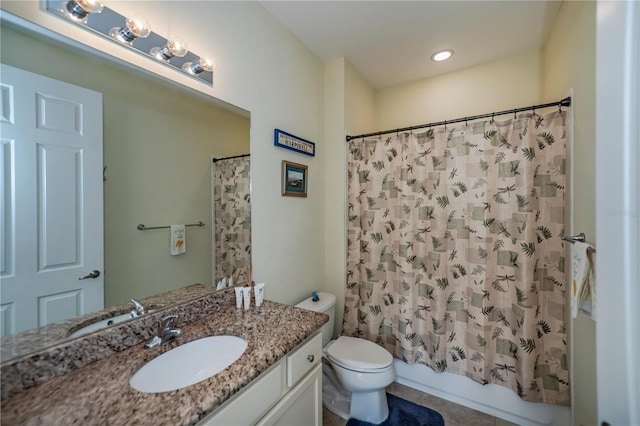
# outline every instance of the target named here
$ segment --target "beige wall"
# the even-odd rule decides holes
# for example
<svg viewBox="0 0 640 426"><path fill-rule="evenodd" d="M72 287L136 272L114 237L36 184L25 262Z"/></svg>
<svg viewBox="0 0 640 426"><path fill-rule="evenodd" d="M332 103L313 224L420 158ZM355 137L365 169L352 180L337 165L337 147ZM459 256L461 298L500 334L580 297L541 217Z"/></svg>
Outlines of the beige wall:
<svg viewBox="0 0 640 426"><path fill-rule="evenodd" d="M105 305L109 306L197 282L210 283L212 271L211 222L211 190L210 157L249 153L249 119L227 111L182 92L166 84L108 64L85 55L81 55L3 27L1 34L2 63L7 64L103 93L104 141L104 162L107 179L104 184L105 230ZM196 222L200 220L208 225L203 228L187 228L187 253L178 257L169 255L169 233L165 230L140 232L135 227L140 222L148 226Z"/></svg>
<svg viewBox="0 0 640 426"><path fill-rule="evenodd" d="M346 272L346 159L347 145L345 139L346 133L353 134L367 132L375 126L374 98L376 93L351 64L342 58L326 62L325 69L325 120L326 164L325 179L326 185L325 226L327 231L325 237L325 256L326 260L325 275L325 290L335 295L337 300L334 334L338 335L342 329Z"/></svg>
<svg viewBox="0 0 640 426"><path fill-rule="evenodd" d="M346 130L351 134L360 134L369 132L376 127L375 100L376 93L372 87L358 72L348 61L344 61L345 97L344 101L345 105L345 122Z"/></svg>
<svg viewBox="0 0 640 426"><path fill-rule="evenodd" d="M534 104L540 100L541 92L541 55L539 51L532 51L452 72L415 82L383 89L376 93L376 110L378 130L397 128L502 110Z"/></svg>
<svg viewBox="0 0 640 426"><path fill-rule="evenodd" d="M324 174L325 185L327 189L325 200L325 283L324 290L336 296L336 315L334 327L334 335L339 335L341 330L344 302L346 267L346 239L345 216L346 212L345 197L346 172L345 127L345 66L346 62L342 57L325 63L325 125L326 159L327 169Z"/></svg>
<svg viewBox="0 0 640 426"><path fill-rule="evenodd" d="M574 166L570 186L573 192L573 224L569 231L575 233L584 232L589 242L595 243L595 62L596 2L581 2L564 2L543 50L543 101L549 101L566 96L573 88L573 148L572 153ZM572 322L572 406L575 425L594 425L598 422L597 411L596 351L595 324L586 314L580 313L577 319Z"/></svg>

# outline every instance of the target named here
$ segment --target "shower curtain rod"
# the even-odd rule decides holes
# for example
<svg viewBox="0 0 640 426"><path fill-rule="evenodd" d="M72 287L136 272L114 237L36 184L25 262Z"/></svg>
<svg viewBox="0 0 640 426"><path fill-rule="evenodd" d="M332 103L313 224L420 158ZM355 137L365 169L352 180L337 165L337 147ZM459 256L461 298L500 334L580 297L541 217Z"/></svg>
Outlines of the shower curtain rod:
<svg viewBox="0 0 640 426"><path fill-rule="evenodd" d="M513 109L466 117L432 123L413 126L364 134L352 136L348 135L346 137L346 141L349 142L355 139L373 136L380 136L384 134L395 133L443 125L461 122L465 122L482 118L495 117L495 116L521 112L531 110L535 112L535 109L538 109L555 106L561 107L563 106L567 107L571 106L571 97L567 97L557 102L554 102Z"/></svg>
<svg viewBox="0 0 640 426"><path fill-rule="evenodd" d="M250 154L244 154L240 155L232 156L220 158L214 158L212 159L213 163L216 163L218 161L229 159L240 158L250 156Z"/></svg>

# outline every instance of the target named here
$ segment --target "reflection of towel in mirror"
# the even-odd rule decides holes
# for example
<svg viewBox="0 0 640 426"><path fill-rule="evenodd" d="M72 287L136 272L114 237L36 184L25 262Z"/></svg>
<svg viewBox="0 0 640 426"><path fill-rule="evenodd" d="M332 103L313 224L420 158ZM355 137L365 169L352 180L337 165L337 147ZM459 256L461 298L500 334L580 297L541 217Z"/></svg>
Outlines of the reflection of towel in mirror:
<svg viewBox="0 0 640 426"><path fill-rule="evenodd" d="M226 278L224 278L220 280L217 285L216 290L220 290L226 288L227 284Z"/></svg>
<svg viewBox="0 0 640 426"><path fill-rule="evenodd" d="M170 249L171 255L178 255L182 254L186 252L186 236L185 225L171 225L171 244Z"/></svg>
<svg viewBox="0 0 640 426"><path fill-rule="evenodd" d="M572 246L571 262L572 274L571 305L572 318L576 318L580 308L589 313L592 319L596 320L596 303L595 274L593 260L592 258L593 254L588 250L591 246L588 244L580 242L575 242Z"/></svg>

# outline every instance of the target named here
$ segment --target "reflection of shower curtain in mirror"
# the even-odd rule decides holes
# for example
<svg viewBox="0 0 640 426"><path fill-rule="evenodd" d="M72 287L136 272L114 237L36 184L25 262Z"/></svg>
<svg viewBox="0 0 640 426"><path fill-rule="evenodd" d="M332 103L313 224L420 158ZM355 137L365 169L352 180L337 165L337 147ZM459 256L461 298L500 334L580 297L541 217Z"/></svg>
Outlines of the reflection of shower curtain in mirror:
<svg viewBox="0 0 640 426"><path fill-rule="evenodd" d="M217 161L215 165L214 203L215 209L215 278L216 282L224 278L228 278L236 271L241 268L248 273L251 263L251 225L250 180L250 157L244 157Z"/></svg>

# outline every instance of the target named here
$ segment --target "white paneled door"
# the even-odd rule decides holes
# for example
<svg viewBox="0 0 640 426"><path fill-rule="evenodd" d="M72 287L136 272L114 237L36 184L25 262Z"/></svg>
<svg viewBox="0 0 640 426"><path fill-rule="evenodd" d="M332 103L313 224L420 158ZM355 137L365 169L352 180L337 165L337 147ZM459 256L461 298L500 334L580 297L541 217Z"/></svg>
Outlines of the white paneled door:
<svg viewBox="0 0 640 426"><path fill-rule="evenodd" d="M0 334L7 335L101 309L104 303L103 280L103 225L102 94L1 64L0 72Z"/></svg>

